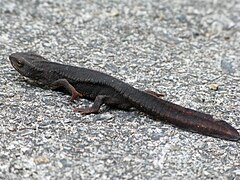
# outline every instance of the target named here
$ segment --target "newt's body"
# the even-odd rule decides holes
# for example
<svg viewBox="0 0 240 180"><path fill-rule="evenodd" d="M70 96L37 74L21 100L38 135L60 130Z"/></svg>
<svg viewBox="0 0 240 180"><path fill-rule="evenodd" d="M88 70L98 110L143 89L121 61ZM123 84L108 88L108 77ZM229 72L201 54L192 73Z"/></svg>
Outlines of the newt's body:
<svg viewBox="0 0 240 180"><path fill-rule="evenodd" d="M52 88L63 88L72 94L72 100L76 99L78 96L92 100L94 100L93 106L88 108L79 108L75 110L84 114L97 113L103 103L111 107L127 110L133 107L153 117L157 120L165 121L178 127L202 134L234 141L238 141L240 138L238 131L225 121L220 120L216 120L210 115L206 114L171 103L162 99L158 98L159 94L149 91L141 91L113 77L103 73L89 69L65 65L49 61L40 56L29 53L13 53L9 58L14 68L22 75L40 82Z"/></svg>

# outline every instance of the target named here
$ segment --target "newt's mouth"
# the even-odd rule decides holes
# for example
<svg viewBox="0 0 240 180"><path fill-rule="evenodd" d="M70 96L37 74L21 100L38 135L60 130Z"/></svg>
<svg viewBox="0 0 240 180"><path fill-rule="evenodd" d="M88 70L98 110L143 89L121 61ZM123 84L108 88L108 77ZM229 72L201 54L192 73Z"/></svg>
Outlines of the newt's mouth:
<svg viewBox="0 0 240 180"><path fill-rule="evenodd" d="M16 69L15 59L13 57L9 56L10 61L12 65L16 70L17 68Z"/></svg>
<svg viewBox="0 0 240 180"><path fill-rule="evenodd" d="M18 67L16 63L16 59L13 57L9 56L10 61L13 67L17 70L18 70Z"/></svg>

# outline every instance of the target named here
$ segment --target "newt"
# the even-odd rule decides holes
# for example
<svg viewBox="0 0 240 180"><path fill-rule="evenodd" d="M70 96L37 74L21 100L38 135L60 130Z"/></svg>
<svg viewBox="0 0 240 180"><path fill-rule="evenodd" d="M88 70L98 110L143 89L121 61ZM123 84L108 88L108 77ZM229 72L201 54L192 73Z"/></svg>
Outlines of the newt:
<svg viewBox="0 0 240 180"><path fill-rule="evenodd" d="M228 123L223 120L214 119L212 115L201 112L188 108L186 108L160 98L161 94L156 93L152 91L141 91L122 81L116 78L101 72L85 68L62 64L50 61L39 55L31 53L18 52L10 55L9 58L12 65L20 74L36 81L52 89L57 89L62 90L67 93L71 94L71 100L75 100L79 97L88 99L94 101L92 106L83 108L76 108L75 111L84 114L99 113L100 108L104 104L110 107L117 108L123 110L128 110L134 108L147 114L157 121L161 121L189 131L209 136L232 141L240 141L240 135L238 131Z"/></svg>

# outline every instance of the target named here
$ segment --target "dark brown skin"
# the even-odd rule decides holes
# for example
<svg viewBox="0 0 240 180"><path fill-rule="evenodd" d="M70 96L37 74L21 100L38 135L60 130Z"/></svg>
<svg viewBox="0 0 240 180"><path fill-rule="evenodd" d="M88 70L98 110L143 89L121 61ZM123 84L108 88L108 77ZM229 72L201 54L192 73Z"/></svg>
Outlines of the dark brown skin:
<svg viewBox="0 0 240 180"><path fill-rule="evenodd" d="M9 58L14 68L22 75L42 83L53 89L60 89L71 94L72 96L71 100L74 100L78 97L89 99L94 101L93 106L86 108L78 108L74 110L85 114L98 113L101 106L105 104L111 107L127 110L133 107L151 116L156 120L160 120L174 125L180 128L206 135L233 141L237 141L240 140L240 136L237 130L225 121L215 119L210 115L177 105L159 98L162 95L151 91L141 91L113 77L103 73L89 69L60 64L59 63L51 62L38 55L29 53L13 53Z"/></svg>

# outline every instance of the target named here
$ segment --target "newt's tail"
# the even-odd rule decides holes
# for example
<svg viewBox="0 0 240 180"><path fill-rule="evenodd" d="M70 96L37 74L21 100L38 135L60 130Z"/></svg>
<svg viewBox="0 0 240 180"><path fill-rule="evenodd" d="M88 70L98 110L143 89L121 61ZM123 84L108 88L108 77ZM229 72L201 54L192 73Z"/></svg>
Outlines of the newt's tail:
<svg viewBox="0 0 240 180"><path fill-rule="evenodd" d="M240 136L239 132L235 128L225 121L221 120L215 119L211 115L203 113L187 108L182 107L177 105L173 105L171 111L171 113L166 113L165 119L170 123L174 125L183 129L205 135L219 138L232 141L238 141L240 140Z"/></svg>
<svg viewBox="0 0 240 180"><path fill-rule="evenodd" d="M147 94L143 94L142 96L134 101L135 103L134 105L140 110L156 118L156 120L161 120L174 125L183 129L205 135L219 138L232 141L240 141L240 136L239 132L235 128L225 121L221 120L214 119L212 115L207 114L191 109L183 107L165 100L154 97ZM135 97L132 93L130 97Z"/></svg>
<svg viewBox="0 0 240 180"><path fill-rule="evenodd" d="M221 120L215 119L210 115L195 111L195 110L190 109L182 107L177 107L174 109L179 111L177 113L175 110L175 114L171 113L168 114L167 122L168 122L177 126L183 129L209 136L215 137L227 140L234 141L238 141L240 140L240 136L239 132L235 128L225 121Z"/></svg>

